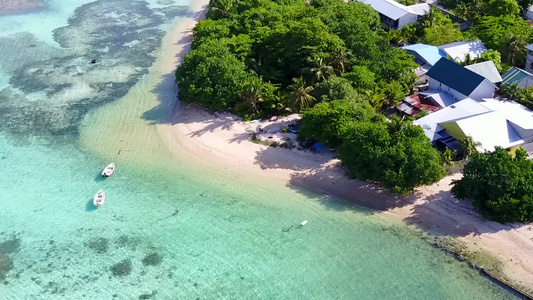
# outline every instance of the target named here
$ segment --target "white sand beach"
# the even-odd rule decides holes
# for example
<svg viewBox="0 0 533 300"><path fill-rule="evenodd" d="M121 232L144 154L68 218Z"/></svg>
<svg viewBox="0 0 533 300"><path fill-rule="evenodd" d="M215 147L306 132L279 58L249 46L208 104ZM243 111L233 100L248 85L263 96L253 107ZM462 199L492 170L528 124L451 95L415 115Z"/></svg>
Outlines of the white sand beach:
<svg viewBox="0 0 533 300"><path fill-rule="evenodd" d="M235 117L224 113L211 113L202 108L185 106L179 102L172 107L173 112L167 123L157 125L158 132L171 151L182 156L186 153L187 159L218 172L228 172L235 178L241 181L245 181L250 178L272 182L299 190L308 189L339 198L366 207L381 211L384 217L398 220L421 229L440 235L447 235L465 243L472 252L480 250L495 257L502 263L501 274L493 274L529 295L533 295L533 227L529 225L504 225L484 220L471 206L468 202L458 202L450 193L450 180L459 178L460 174L449 176L436 184L418 189L413 195L397 197L372 184L349 179L345 176L338 160L333 159L332 152L313 154L307 152L269 147L251 142L250 138L258 125L268 131L269 126L276 126L269 122L256 123L242 122ZM165 73L171 74L189 48L192 37L192 30L197 21L201 18L209 0L196 1L195 15L183 22L173 30L173 37L165 42L164 49L173 54L164 57ZM177 89L169 80L167 100L172 101Z"/></svg>

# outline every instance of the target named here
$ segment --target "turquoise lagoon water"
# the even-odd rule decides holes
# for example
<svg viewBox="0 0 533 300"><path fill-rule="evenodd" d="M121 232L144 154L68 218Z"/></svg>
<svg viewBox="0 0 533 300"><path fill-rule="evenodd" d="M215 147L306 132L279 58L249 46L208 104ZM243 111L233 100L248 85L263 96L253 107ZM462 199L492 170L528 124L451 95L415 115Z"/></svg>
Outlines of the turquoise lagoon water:
<svg viewBox="0 0 533 300"><path fill-rule="evenodd" d="M145 110L143 102L151 90L143 91L144 82L152 76L149 70L159 53L161 40L172 23L187 15L190 2L156 1L56 1L47 1L47 9L31 14L0 17L0 171L0 299L398 299L514 299L518 296L432 246L402 226L384 220L365 210L310 194L306 195L289 188L236 176L192 163L183 157L174 157L167 152L153 125L139 120L133 126L99 128L99 119L109 111L123 113L115 117L125 124L141 118L131 112ZM86 145L93 138L112 136L119 146L96 152ZM111 158L120 166L115 176L104 181L98 176L101 169ZM90 202L98 189L105 189L108 199L105 206L97 209ZM310 220L304 228L297 225L302 219ZM93 57L100 62L95 65L87 64Z"/></svg>

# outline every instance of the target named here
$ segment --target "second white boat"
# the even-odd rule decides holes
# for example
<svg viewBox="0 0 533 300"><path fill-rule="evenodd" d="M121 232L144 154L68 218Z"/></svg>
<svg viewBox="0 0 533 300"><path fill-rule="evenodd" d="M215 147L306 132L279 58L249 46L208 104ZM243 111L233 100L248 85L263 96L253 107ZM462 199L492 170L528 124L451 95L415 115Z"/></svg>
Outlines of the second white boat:
<svg viewBox="0 0 533 300"><path fill-rule="evenodd" d="M93 205L96 206L102 206L104 204L105 200L105 192L104 194L103 190L100 190L95 196L93 200Z"/></svg>

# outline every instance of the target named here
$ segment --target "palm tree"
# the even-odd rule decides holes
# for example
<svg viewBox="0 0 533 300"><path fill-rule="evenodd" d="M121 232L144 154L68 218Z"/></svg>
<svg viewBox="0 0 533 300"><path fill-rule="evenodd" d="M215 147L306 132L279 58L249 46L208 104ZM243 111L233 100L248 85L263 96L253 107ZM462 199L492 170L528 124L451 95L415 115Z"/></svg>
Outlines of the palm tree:
<svg viewBox="0 0 533 300"><path fill-rule="evenodd" d="M516 58L525 54L526 49L524 48L527 44L527 39L521 34L513 34L509 39L507 62L511 65L515 65Z"/></svg>
<svg viewBox="0 0 533 300"><path fill-rule="evenodd" d="M382 91L377 88L374 88L374 90L365 90L363 91L363 95L371 106L377 111L381 111L382 106L383 107L386 96L385 95Z"/></svg>
<svg viewBox="0 0 533 300"><path fill-rule="evenodd" d="M469 20L470 18L470 8L465 2L461 2L455 7L454 11L456 14L458 16L464 20Z"/></svg>
<svg viewBox="0 0 533 300"><path fill-rule="evenodd" d="M399 132L403 131L406 127L409 124L404 120L405 118L404 117L400 117L397 115L393 115L390 119L388 124L389 128L392 133Z"/></svg>
<svg viewBox="0 0 533 300"><path fill-rule="evenodd" d="M461 145L461 149L463 153L463 158L467 160L470 156L470 155L477 152L477 147L481 147L481 143L479 142L474 141L472 137L470 136L466 136L458 140L459 144Z"/></svg>
<svg viewBox="0 0 533 300"><path fill-rule="evenodd" d="M516 82L515 82L511 84L505 84L501 86L499 91L501 95L511 100L520 100L521 96L522 89L520 88Z"/></svg>
<svg viewBox="0 0 533 300"><path fill-rule="evenodd" d="M263 82L261 78L253 77L244 84L243 90L238 92L239 97L248 104L252 112L259 114L258 105L261 102L263 102Z"/></svg>
<svg viewBox="0 0 533 300"><path fill-rule="evenodd" d="M316 100L311 94L314 90L313 86L308 86L302 76L298 78L294 78L293 81L294 83L286 87L289 93L288 101L290 107L294 112L299 112L304 109L311 107Z"/></svg>
<svg viewBox="0 0 533 300"><path fill-rule="evenodd" d="M351 64L349 57L352 53L348 52L341 48L338 48L333 54L332 61L331 59L331 64L337 72L338 75L341 75L346 72L346 70Z"/></svg>
<svg viewBox="0 0 533 300"><path fill-rule="evenodd" d="M470 53L467 53L464 60L461 64L461 65L465 66L473 64L476 62L476 59L472 57Z"/></svg>
<svg viewBox="0 0 533 300"><path fill-rule="evenodd" d="M424 27L428 28L433 27L437 19L437 15L438 13L436 8L432 7L431 7L429 11L424 15L421 18L421 22L425 25Z"/></svg>
<svg viewBox="0 0 533 300"><path fill-rule="evenodd" d="M316 83L325 80L332 75L334 75L334 71L333 67L326 64L323 58L317 58L313 59L309 59L307 60L311 63L312 67L303 68L302 73L312 74L312 79L314 83Z"/></svg>
<svg viewBox="0 0 533 300"><path fill-rule="evenodd" d="M215 17L215 19L228 17L231 14L235 8L235 0L213 0L210 5L210 9L208 13L208 17L211 18Z"/></svg>

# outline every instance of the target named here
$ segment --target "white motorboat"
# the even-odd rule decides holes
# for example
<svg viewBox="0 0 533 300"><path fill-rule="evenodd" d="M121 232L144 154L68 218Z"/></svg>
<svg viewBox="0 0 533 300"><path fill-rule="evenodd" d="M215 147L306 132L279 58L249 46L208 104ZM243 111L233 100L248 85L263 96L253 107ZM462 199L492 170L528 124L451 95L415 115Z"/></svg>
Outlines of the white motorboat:
<svg viewBox="0 0 533 300"><path fill-rule="evenodd" d="M96 206L102 206L104 204L105 200L105 192L104 194L103 190L100 190L95 196L93 200L93 205Z"/></svg>
<svg viewBox="0 0 533 300"><path fill-rule="evenodd" d="M302 227L303 226L306 225L308 221L309 220L305 220L300 223Z"/></svg>
<svg viewBox="0 0 533 300"><path fill-rule="evenodd" d="M116 164L112 163L107 166L106 167L102 172L102 176L105 177L109 177L114 173L115 169L115 165Z"/></svg>

